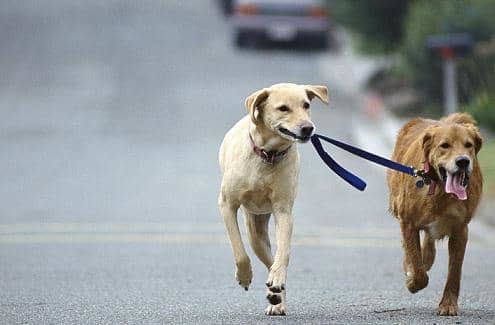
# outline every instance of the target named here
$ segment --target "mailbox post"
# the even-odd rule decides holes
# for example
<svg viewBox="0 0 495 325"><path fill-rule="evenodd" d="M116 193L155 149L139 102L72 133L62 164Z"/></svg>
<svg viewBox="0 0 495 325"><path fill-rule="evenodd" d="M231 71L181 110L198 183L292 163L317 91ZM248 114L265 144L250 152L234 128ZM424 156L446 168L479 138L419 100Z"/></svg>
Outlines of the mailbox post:
<svg viewBox="0 0 495 325"><path fill-rule="evenodd" d="M444 104L444 110L446 115L456 112L458 99L457 95L456 70L456 64L457 58L465 56L472 48L474 42L470 34L463 33L461 34L454 34L434 35L427 38L426 45L428 49L431 53L440 57L443 61L443 82Z"/></svg>

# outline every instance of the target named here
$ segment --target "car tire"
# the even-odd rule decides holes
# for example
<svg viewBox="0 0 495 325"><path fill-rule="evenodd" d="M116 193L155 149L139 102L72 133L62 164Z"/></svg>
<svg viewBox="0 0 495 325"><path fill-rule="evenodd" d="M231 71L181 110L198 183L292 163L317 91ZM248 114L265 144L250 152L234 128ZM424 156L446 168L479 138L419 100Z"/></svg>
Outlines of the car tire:
<svg viewBox="0 0 495 325"><path fill-rule="evenodd" d="M224 15L227 16L231 15L233 7L233 5L232 0L218 0L222 9Z"/></svg>
<svg viewBox="0 0 495 325"><path fill-rule="evenodd" d="M239 48L244 48L252 46L253 42L252 36L246 32L241 31L237 31L235 35L235 45Z"/></svg>
<svg viewBox="0 0 495 325"><path fill-rule="evenodd" d="M322 34L322 35L318 35L318 36L314 38L313 43L314 48L321 50L324 50L328 48L329 46L328 34Z"/></svg>

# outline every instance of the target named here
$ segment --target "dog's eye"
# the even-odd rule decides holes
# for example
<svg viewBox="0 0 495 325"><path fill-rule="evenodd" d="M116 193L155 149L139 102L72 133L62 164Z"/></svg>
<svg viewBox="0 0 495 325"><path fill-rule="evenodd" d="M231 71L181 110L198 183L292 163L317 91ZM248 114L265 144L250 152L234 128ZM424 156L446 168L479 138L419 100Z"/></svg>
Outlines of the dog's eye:
<svg viewBox="0 0 495 325"><path fill-rule="evenodd" d="M307 102L306 101L303 105L304 110L305 109L309 109L310 108L310 104Z"/></svg>
<svg viewBox="0 0 495 325"><path fill-rule="evenodd" d="M474 145L470 142L466 142L468 143L465 143L465 148L472 148L473 146Z"/></svg>
<svg viewBox="0 0 495 325"><path fill-rule="evenodd" d="M278 107L278 110L282 112L288 112L290 109L285 105Z"/></svg>
<svg viewBox="0 0 495 325"><path fill-rule="evenodd" d="M448 143L443 143L439 146L444 149L448 149L450 146L450 144Z"/></svg>

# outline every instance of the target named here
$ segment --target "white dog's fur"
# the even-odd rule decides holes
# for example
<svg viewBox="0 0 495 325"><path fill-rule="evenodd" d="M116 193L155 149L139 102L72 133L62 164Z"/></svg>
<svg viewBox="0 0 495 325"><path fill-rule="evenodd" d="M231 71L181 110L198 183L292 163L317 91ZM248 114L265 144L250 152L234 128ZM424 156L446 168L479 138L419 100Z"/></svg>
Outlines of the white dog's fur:
<svg viewBox="0 0 495 325"><path fill-rule="evenodd" d="M315 96L328 104L327 88L323 86L299 85L285 83L276 85L257 91L248 97L245 102L249 115L240 120L225 136L220 149L219 159L223 177L218 202L231 242L236 265L236 278L241 286L247 290L252 280L252 272L250 260L245 250L237 222L237 211L241 206L244 212L249 241L255 253L269 270L267 298L271 303L264 313L270 315L286 315L285 298L285 286L293 223L292 209L297 189L299 169L299 155L294 142L307 142L314 128L310 118L309 103ZM266 152L281 152L289 148L286 155L280 161L269 164L253 151L253 144ZM270 214L274 215L276 226L277 249L274 257L272 256L268 231Z"/></svg>

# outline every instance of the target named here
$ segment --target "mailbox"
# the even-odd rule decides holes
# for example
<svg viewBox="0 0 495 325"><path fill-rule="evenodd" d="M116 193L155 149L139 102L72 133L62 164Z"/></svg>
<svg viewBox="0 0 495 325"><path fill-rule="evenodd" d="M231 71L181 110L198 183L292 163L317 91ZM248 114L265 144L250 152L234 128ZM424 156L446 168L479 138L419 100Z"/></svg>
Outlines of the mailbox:
<svg viewBox="0 0 495 325"><path fill-rule="evenodd" d="M460 33L458 34L453 34L433 35L428 37L426 41L426 46L431 53L438 55L444 59L453 59L457 57L462 57L469 53L473 46L474 41L471 35L466 33Z"/></svg>

